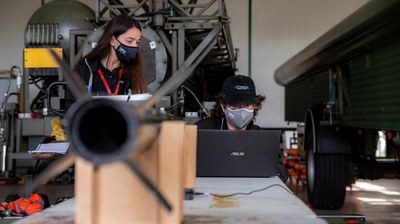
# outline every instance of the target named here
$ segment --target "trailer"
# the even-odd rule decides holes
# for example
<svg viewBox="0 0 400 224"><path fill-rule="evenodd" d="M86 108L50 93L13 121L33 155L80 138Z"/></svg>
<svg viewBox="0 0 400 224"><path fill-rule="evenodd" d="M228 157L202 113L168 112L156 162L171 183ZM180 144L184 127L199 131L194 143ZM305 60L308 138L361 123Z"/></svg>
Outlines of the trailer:
<svg viewBox="0 0 400 224"><path fill-rule="evenodd" d="M289 122L297 122L304 125L303 140L303 148L306 153L308 201L315 209L338 209L343 205L347 187L357 179L379 179L390 173L396 177L399 171L400 131L400 1L394 0L377 1L371 0L291 58L276 70L274 76L276 82L285 88L285 120Z"/></svg>

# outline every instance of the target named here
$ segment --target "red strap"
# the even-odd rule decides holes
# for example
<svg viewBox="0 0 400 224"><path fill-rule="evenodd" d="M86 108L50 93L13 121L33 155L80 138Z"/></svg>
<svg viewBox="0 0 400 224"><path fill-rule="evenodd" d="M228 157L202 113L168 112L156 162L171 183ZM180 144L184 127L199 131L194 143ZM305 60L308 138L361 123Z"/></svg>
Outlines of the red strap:
<svg viewBox="0 0 400 224"><path fill-rule="evenodd" d="M101 70L102 69L98 69L98 73L108 93L108 95L118 95L120 84L120 80L122 76L122 69L120 69L118 76L118 82L114 91L114 93L112 93L107 81L106 80Z"/></svg>

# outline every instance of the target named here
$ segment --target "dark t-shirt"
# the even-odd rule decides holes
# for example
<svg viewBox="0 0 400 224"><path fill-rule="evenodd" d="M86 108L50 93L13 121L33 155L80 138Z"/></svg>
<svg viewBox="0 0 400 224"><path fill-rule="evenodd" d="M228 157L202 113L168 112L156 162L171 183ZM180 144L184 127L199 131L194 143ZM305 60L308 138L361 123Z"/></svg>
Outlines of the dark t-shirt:
<svg viewBox="0 0 400 224"><path fill-rule="evenodd" d="M114 92L116 87L119 81L119 90L117 95L124 95L128 93L128 91L131 87L131 81L128 75L122 74L121 80L118 80L118 75L121 69L121 67L114 69L112 72L105 68L99 60L83 60L78 63L74 69L81 77L85 83L85 86L92 95L108 95L107 90L98 72L99 68L103 73L104 77L107 82L112 93ZM89 85L89 81L91 74L93 79L92 86L87 86Z"/></svg>
<svg viewBox="0 0 400 224"><path fill-rule="evenodd" d="M198 129L215 129L226 130L228 129L225 117L221 116L217 117L213 117L204 119L199 121L195 123L198 127ZM251 121L246 128L246 130L257 130L262 129L257 125L253 124L253 121Z"/></svg>
<svg viewBox="0 0 400 224"><path fill-rule="evenodd" d="M198 129L214 129L227 130L227 125L226 120L224 116L220 116L218 117L214 117L201 120L195 123L198 127ZM279 157L280 157L276 165L279 173L279 177L285 184L289 177L289 174L286 168L281 161L282 156L280 153ZM246 130L260 130L261 128L257 125L255 125L252 120L246 128Z"/></svg>

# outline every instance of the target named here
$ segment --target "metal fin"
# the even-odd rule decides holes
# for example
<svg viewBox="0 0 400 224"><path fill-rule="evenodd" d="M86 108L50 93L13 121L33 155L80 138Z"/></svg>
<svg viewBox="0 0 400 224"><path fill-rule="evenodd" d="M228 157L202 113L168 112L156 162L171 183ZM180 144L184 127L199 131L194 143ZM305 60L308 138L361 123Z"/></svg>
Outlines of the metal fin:
<svg viewBox="0 0 400 224"><path fill-rule="evenodd" d="M135 163L134 161L130 160L124 160L125 163L137 176L150 191L153 195L167 210L168 211L172 211L172 207L170 204L157 188L151 181L142 171Z"/></svg>

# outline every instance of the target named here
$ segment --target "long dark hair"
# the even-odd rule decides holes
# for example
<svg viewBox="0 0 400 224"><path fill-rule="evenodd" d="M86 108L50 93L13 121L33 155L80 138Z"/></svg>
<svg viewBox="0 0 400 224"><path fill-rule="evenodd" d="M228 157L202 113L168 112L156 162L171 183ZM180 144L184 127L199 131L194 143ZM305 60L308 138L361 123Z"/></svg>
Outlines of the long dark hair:
<svg viewBox="0 0 400 224"><path fill-rule="evenodd" d="M98 59L100 60L105 57L110 53L111 48L110 41L113 36L117 38L120 35L124 33L128 30L135 27L142 31L141 27L138 21L131 17L125 14L122 14L115 17L109 21L104 30L103 34L99 40L96 46L85 58L92 59ZM128 75L132 82L132 89L133 93L143 93L148 92L148 90L144 73L144 67L141 55L139 49L136 59L132 63L124 65L123 70L124 74Z"/></svg>
<svg viewBox="0 0 400 224"><path fill-rule="evenodd" d="M222 108L221 105L226 106L227 105L226 100L224 94L223 95L222 93L217 96L216 97L215 103L214 107L211 112L211 117L215 117L224 116L224 113ZM254 111L254 116L256 116L258 112L262 107L262 104L266 97L262 95L256 95L256 101Z"/></svg>

